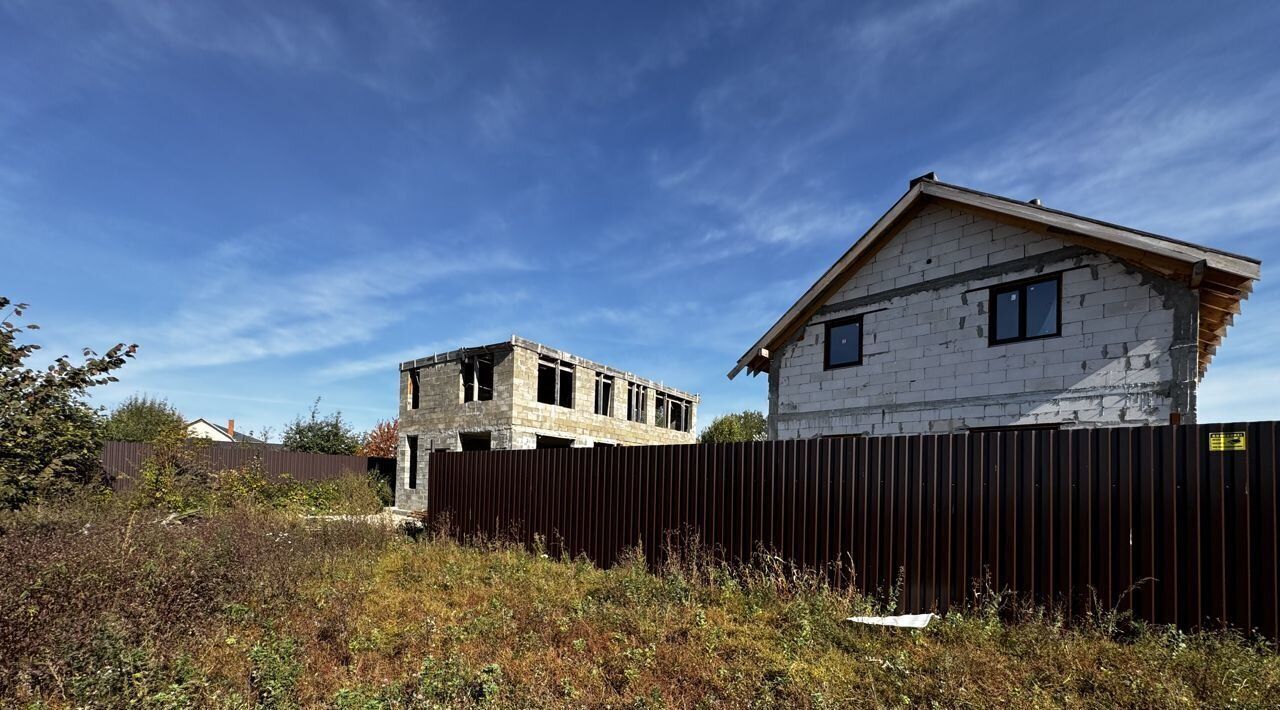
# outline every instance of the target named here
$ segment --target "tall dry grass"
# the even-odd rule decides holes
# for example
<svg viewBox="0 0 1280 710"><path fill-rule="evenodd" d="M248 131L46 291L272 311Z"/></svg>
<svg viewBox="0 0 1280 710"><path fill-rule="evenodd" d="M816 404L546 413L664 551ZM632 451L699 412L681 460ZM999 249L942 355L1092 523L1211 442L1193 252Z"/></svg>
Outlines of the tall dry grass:
<svg viewBox="0 0 1280 710"><path fill-rule="evenodd" d="M1280 659L1272 648L1228 634L1188 634L1125 625L1106 615L1073 627L1039 609L1001 610L997 601L968 614L952 614L921 631L857 627L841 619L876 608L869 601L774 561L748 571L730 571L688 547L654 575L637 553L612 570L600 570L583 560L558 560L501 544L466 547L426 534L418 539L360 523L308 521L257 506L224 508L172 521L164 511L136 509L105 499L6 515L0 519L0 693L8 705L187 707L293 707L396 708L452 706L773 707L927 706L1026 707L1263 707L1280 698Z"/></svg>

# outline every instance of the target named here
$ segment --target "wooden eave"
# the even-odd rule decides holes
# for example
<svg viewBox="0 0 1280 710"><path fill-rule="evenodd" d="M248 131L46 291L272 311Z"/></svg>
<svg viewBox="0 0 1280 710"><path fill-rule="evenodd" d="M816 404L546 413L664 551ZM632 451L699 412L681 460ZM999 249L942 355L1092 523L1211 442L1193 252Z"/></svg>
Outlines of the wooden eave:
<svg viewBox="0 0 1280 710"><path fill-rule="evenodd" d="M1203 376L1226 331L1260 275L1261 261L1044 207L944 183L926 177L913 180L909 190L828 269L738 361L728 375L731 380L744 368L754 375L768 368L770 355L792 339L816 313L844 284L926 204L938 202L956 206L991 219L1056 237L1114 257L1139 268L1184 283L1199 294L1198 375Z"/></svg>

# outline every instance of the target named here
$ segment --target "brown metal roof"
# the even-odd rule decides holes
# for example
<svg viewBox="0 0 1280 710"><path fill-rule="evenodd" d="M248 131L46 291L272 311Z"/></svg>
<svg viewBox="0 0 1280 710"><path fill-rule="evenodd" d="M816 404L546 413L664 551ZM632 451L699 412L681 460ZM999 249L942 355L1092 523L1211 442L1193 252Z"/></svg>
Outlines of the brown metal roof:
<svg viewBox="0 0 1280 710"><path fill-rule="evenodd" d="M753 375L767 368L771 353L793 336L836 291L874 254L879 243L890 238L925 204L942 202L955 205L1002 222L1018 224L1116 257L1143 269L1182 282L1200 293L1199 373L1202 377L1213 355L1260 274L1259 260L1034 204L941 182L931 174L912 181L909 190L785 312L783 316L741 357L728 375L731 380L745 367Z"/></svg>

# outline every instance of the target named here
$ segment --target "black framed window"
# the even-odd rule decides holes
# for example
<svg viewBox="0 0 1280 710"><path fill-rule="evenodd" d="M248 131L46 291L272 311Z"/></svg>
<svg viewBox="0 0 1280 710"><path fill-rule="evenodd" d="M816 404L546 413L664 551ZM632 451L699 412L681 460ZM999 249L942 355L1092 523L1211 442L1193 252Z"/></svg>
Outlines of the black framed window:
<svg viewBox="0 0 1280 710"><path fill-rule="evenodd" d="M989 344L994 345L1058 336L1061 331L1061 277L1055 276L991 287L990 292L990 302Z"/></svg>
<svg viewBox="0 0 1280 710"><path fill-rule="evenodd" d="M826 322L825 330L824 369L831 369L852 366L861 364L862 352L863 319L861 315Z"/></svg>

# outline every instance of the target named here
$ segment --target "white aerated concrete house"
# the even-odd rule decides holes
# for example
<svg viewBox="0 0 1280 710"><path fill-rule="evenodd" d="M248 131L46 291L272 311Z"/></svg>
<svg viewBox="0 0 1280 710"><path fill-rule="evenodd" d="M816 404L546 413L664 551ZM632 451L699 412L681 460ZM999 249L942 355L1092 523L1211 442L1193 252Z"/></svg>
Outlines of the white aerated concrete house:
<svg viewBox="0 0 1280 710"><path fill-rule="evenodd" d="M1261 271L1258 260L1047 208L1036 201L1024 202L939 182L932 173L912 181L909 189L742 357L729 374L768 372L770 438L781 439L829 436L959 432L994 427L1065 428L1195 422L1197 384Z"/></svg>

